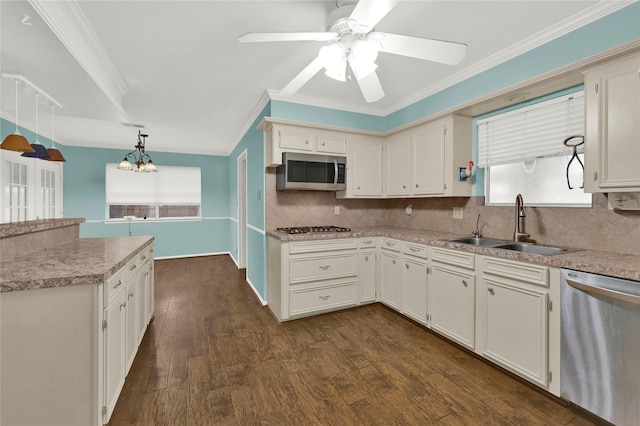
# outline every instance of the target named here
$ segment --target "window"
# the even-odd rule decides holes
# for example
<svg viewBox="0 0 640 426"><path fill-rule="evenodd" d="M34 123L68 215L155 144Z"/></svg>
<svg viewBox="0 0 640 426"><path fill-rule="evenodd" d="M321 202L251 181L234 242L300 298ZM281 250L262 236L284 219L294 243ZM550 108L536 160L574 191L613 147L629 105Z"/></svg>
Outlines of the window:
<svg viewBox="0 0 640 426"><path fill-rule="evenodd" d="M22 157L20 153L2 150L0 154L0 204L3 208L0 212L0 223L12 222L39 219L48 219L62 217L62 164L33 158Z"/></svg>
<svg viewBox="0 0 640 426"><path fill-rule="evenodd" d="M479 161L477 166L486 168L485 179L485 191L487 205L512 205L518 192L522 195L528 205L551 206L591 206L591 194L585 193L582 189L584 171L578 159L584 163L583 152L583 145L577 147L577 157L572 160L573 149L562 144L569 136L584 135L584 92L580 91L555 97L505 112L482 117L477 120ZM581 142L580 137L569 142ZM573 188L569 188L567 178Z"/></svg>
<svg viewBox="0 0 640 426"><path fill-rule="evenodd" d="M131 216L142 219L199 218L201 214L201 169L196 167L162 166L157 173L138 173L126 170L117 170L117 164L107 163L106 168L106 191L107 219L123 219Z"/></svg>

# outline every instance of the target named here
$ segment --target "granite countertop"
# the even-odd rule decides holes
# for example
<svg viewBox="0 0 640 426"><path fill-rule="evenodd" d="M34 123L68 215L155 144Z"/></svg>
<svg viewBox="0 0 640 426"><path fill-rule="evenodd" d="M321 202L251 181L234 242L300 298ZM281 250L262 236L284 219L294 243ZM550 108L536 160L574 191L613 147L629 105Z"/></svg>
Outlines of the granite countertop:
<svg viewBox="0 0 640 426"><path fill-rule="evenodd" d="M351 232L333 233L318 233L296 234L292 235L277 231L267 231L268 236L285 242L345 238L376 237L385 237L428 245L454 249L483 255L487 255L515 260L604 275L619 278L640 281L640 256L575 248L579 250L551 256L534 255L503 249L475 246L467 244L442 241L442 239L461 236L448 233L435 231L388 227L370 227L366 228L354 228Z"/></svg>
<svg viewBox="0 0 640 426"><path fill-rule="evenodd" d="M47 219L18 222L13 222L0 224L0 238L5 238L36 232L76 225L85 222L85 218L63 218L61 219Z"/></svg>
<svg viewBox="0 0 640 426"><path fill-rule="evenodd" d="M0 293L5 292L87 284L95 284L103 282L125 265L131 259L153 242L154 238L150 236L135 237L82 238L10 260L0 262Z"/></svg>

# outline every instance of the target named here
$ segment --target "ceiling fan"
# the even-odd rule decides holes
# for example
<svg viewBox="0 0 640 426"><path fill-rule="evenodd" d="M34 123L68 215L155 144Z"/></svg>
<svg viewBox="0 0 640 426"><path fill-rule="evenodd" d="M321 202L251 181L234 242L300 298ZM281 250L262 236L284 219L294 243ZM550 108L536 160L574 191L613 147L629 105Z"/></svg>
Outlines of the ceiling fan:
<svg viewBox="0 0 640 426"><path fill-rule="evenodd" d="M375 70L378 52L388 53L452 65L456 65L465 57L467 45L460 43L422 38L374 31L374 26L379 22L395 7L399 0L362 0L341 5L329 15L326 21L327 32L246 33L239 38L239 42L314 41L330 42L321 48L317 57L280 91L280 95L285 96L293 95L324 67L326 75L342 82L351 77L350 69L357 81L366 102L376 102L384 97L384 92Z"/></svg>

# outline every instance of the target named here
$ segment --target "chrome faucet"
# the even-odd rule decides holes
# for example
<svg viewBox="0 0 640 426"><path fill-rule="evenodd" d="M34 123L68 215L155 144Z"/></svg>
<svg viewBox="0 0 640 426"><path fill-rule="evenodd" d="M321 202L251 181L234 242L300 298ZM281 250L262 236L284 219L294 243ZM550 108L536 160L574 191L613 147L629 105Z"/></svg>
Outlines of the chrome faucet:
<svg viewBox="0 0 640 426"><path fill-rule="evenodd" d="M521 220L526 217L523 201L521 194L517 194L515 202L515 224L514 228L513 241L519 242L522 237L529 238L530 234L522 232L523 230L523 224Z"/></svg>
<svg viewBox="0 0 640 426"><path fill-rule="evenodd" d="M479 213L477 217L476 227L474 231L472 231L472 236L473 234L474 238L480 238L481 236L481 231L479 227L479 219L480 221L481 214Z"/></svg>

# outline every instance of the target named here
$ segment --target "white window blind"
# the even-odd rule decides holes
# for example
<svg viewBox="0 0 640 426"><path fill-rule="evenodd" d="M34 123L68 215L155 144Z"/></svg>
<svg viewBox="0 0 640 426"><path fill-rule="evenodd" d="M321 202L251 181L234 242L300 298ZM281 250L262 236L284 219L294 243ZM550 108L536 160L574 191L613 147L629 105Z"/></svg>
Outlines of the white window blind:
<svg viewBox="0 0 640 426"><path fill-rule="evenodd" d="M126 170L117 169L118 164L107 163L106 168L106 203L120 205L159 204L157 205L168 204L174 205L183 204L201 204L201 171L199 167L164 166L156 173L138 173Z"/></svg>
<svg viewBox="0 0 640 426"><path fill-rule="evenodd" d="M574 135L584 135L584 92L580 91L486 118L478 121L478 137L479 157L478 166L483 167L528 161L544 157L553 157L572 153L572 149L564 146L563 141L568 137ZM579 146L578 152L583 152L583 146Z"/></svg>

